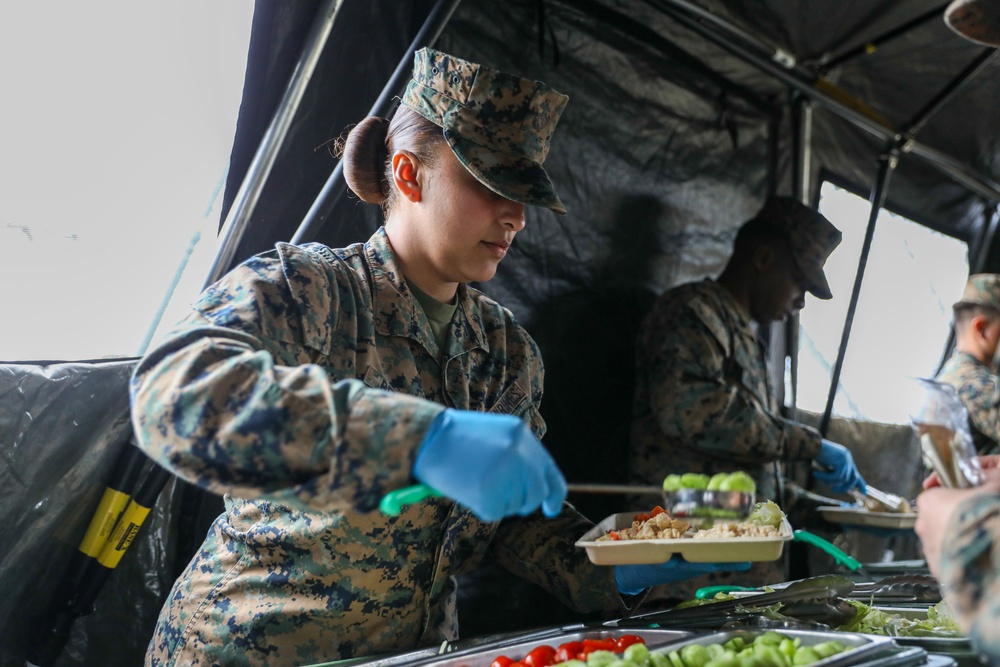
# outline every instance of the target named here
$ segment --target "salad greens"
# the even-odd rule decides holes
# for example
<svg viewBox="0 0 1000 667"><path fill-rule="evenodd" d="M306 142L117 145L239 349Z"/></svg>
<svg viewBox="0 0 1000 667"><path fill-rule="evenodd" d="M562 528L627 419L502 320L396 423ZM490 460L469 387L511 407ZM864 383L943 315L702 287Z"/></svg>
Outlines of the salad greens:
<svg viewBox="0 0 1000 667"><path fill-rule="evenodd" d="M772 501L769 500L756 503L747 519L747 521L763 526L768 525L776 528L780 528L785 515L779 506Z"/></svg>
<svg viewBox="0 0 1000 667"><path fill-rule="evenodd" d="M909 619L897 614L889 613L857 601L846 601L857 609L857 613L851 621L837 628L838 630L897 637L928 637L953 638L965 636L958 627L947 603L943 601L929 608L926 619Z"/></svg>

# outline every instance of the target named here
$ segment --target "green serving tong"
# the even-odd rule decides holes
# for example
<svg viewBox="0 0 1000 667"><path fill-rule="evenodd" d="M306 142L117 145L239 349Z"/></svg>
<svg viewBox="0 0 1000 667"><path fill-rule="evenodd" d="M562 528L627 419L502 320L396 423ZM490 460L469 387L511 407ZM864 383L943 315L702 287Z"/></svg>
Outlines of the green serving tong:
<svg viewBox="0 0 1000 667"><path fill-rule="evenodd" d="M867 579L874 580L870 573L865 570L860 562L829 541L806 530L798 529L793 532L793 541L803 542L815 546L834 558L835 562L852 572L856 572ZM760 588L731 585L717 585L699 588L694 595L698 599L709 599L720 593L726 593L734 591L749 591L758 590Z"/></svg>

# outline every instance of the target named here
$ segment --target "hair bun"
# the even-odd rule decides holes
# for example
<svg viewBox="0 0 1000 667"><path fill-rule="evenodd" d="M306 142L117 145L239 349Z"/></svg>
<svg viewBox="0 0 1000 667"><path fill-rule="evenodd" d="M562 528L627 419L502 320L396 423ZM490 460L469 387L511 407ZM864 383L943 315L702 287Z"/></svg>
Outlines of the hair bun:
<svg viewBox="0 0 1000 667"><path fill-rule="evenodd" d="M385 164L388 156L386 140L389 123L387 119L370 115L357 124L349 133L344 143L343 150L344 176L348 186L359 198L366 202L380 205L384 203L388 196L388 189L384 179Z"/></svg>

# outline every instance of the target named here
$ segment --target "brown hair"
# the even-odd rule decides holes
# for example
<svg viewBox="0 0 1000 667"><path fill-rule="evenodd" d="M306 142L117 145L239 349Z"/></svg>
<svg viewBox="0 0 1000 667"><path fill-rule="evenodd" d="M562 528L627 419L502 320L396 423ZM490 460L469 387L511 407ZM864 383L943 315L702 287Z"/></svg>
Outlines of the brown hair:
<svg viewBox="0 0 1000 667"><path fill-rule="evenodd" d="M406 150L414 154L426 166L433 167L444 143L442 129L413 110L402 106L397 109L391 122L383 118L372 116L367 117L351 129L347 137L335 147L335 153L342 156L344 164L344 175L349 188L363 201L381 206L385 215L389 215L396 202L396 192L392 185L392 172L391 155L398 150Z"/></svg>

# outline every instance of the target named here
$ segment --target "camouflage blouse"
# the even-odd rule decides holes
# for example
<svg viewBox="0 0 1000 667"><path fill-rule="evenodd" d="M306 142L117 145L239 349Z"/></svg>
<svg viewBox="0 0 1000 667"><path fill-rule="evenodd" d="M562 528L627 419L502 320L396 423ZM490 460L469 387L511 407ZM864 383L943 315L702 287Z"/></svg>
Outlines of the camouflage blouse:
<svg viewBox="0 0 1000 667"><path fill-rule="evenodd" d="M660 295L642 325L637 344L637 381L630 448L630 477L634 483L659 485L669 473L746 470L758 481L758 496L777 500L778 483L775 462L812 459L819 453L821 438L816 430L781 417L773 405L764 351L747 315L729 293L713 279L678 286Z"/></svg>
<svg viewBox="0 0 1000 667"><path fill-rule="evenodd" d="M949 357L936 379L954 387L967 410L970 429L975 447L980 454L989 454L1000 453L1000 392L1000 377L988 366L966 352L956 351Z"/></svg>
<svg viewBox="0 0 1000 667"><path fill-rule="evenodd" d="M593 566L573 544L591 525L569 509L552 521L538 515L489 525L445 498L428 499L391 518L377 511L384 493L414 483L410 470L425 429L443 406L518 415L541 437L545 427L539 415L543 370L536 345L507 310L475 290L460 284L446 350L439 350L424 314L399 273L384 228L366 243L335 250L318 244L288 245L252 258L205 291L191 313L138 367L131 386L134 425L140 446L159 463L190 482L226 496L226 508L167 598L147 655L148 665L300 665L412 648L458 637L454 575L470 570L489 552L507 569L542 586L579 611L624 609L610 569Z"/></svg>
<svg viewBox="0 0 1000 667"><path fill-rule="evenodd" d="M976 650L985 658L984 664L1000 665L1000 562L996 556L1000 551L1000 497L993 495L981 495L967 500L956 509L954 522L950 524L943 536L940 560L940 581L960 627L967 631Z"/></svg>

